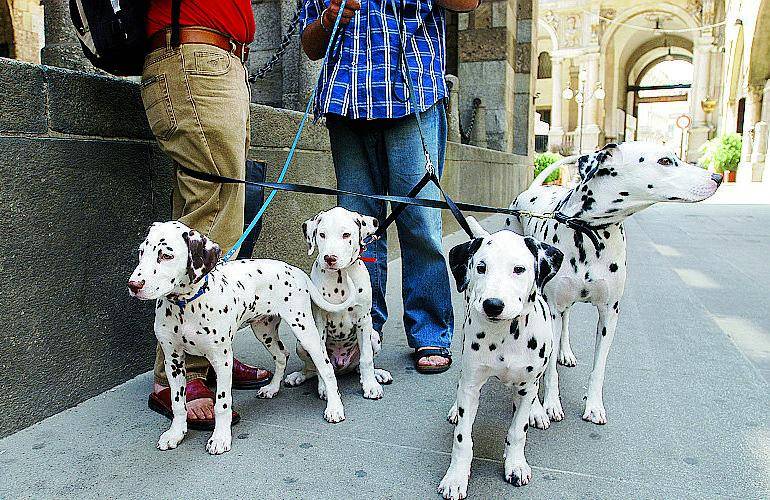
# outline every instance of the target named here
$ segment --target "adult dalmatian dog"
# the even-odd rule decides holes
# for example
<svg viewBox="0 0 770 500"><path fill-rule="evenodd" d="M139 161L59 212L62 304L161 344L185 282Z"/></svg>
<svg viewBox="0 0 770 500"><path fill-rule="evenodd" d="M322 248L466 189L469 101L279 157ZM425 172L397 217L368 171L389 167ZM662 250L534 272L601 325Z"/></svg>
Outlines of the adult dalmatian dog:
<svg viewBox="0 0 770 500"><path fill-rule="evenodd" d="M463 336L462 369L455 402L447 419L456 424L450 465L438 488L444 498L456 500L466 497L473 453L472 428L479 404L480 390L490 377L495 377L515 390L513 419L505 439L504 464L505 480L517 486L527 485L531 479L531 469L525 458L524 451L531 406L537 397L539 382L552 352L552 316L541 290L559 271L564 256L556 247L507 231L500 231L490 235L470 216L468 220L475 238L451 249L449 255L450 268L460 292L464 292L466 308Z"/></svg>
<svg viewBox="0 0 770 500"><path fill-rule="evenodd" d="M308 247L308 255L312 255L317 247L318 255L312 266L311 279L327 301L337 304L356 294L356 302L345 310L334 312L318 307L313 307L315 320L336 373L345 373L358 368L364 397L370 399L380 399L383 395L382 384L392 383L392 376L388 371L374 368L374 359L381 347L381 336L373 329L371 313L372 303L372 293L369 272L361 259L365 240L376 232L379 220L338 207L318 214L303 223L302 227ZM311 358L302 346L298 344L297 353L304 362L304 368L287 376L286 385L297 386L318 374ZM323 392L324 381L319 378L319 392Z"/></svg>
<svg viewBox="0 0 770 500"><path fill-rule="evenodd" d="M331 363L322 347L320 336L312 316L311 302L331 311L342 311L356 302L354 293L342 304L332 304L325 300L302 270L274 260L238 260L217 264L222 250L214 242L180 222L154 223L139 249L139 261L128 282L130 295L143 300L156 300L154 331L165 356L165 365L171 391L173 418L170 428L161 435L157 445L160 450L173 449L181 442L187 430L185 394L185 353L206 357L216 373L215 429L205 448L211 454L221 454L231 449L232 396L231 385L233 354L232 343L234 335L242 325L248 324L275 359L275 374L271 383L259 390L258 397L271 398L277 393L285 370L288 354L278 336L278 327L282 319L286 322L314 363L326 387L327 406L323 417L332 424L344 420L344 410Z"/></svg>
<svg viewBox="0 0 770 500"><path fill-rule="evenodd" d="M528 235L558 247L564 254L565 263L554 278L545 287L544 294L553 314L554 352L559 354L551 358L544 377L544 395L542 403L536 399L530 418L530 424L542 429L548 428L551 421L561 421L564 416L559 394L557 363L575 367L576 359L569 342L569 310L576 302L587 302L597 307L599 315L593 364L586 395L582 419L598 424L607 423L607 414L603 401L603 390L607 358L615 333L626 280L626 244L623 223L626 218L658 202L674 202L689 203L701 201L714 194L722 181L722 177L681 160L672 152L656 144L641 142L627 142L619 145L609 144L599 151L576 158L579 179L574 186L555 188L541 185L545 178L564 163L574 162L576 157L566 159L545 169L534 181L531 186L513 201L511 208L543 213L558 211L588 221L599 241L597 248L580 232L549 219L537 219L524 216L506 219L506 226L519 234Z"/></svg>

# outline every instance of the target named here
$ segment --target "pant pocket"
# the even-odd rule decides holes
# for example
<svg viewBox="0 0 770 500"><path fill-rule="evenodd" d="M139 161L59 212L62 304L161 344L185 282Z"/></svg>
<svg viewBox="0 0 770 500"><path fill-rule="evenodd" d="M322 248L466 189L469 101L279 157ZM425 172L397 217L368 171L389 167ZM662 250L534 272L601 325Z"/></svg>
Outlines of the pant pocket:
<svg viewBox="0 0 770 500"><path fill-rule="evenodd" d="M174 133L177 129L177 124L170 96L165 74L159 74L149 78L142 82L141 87L141 95L150 127L153 133L158 140L168 140Z"/></svg>

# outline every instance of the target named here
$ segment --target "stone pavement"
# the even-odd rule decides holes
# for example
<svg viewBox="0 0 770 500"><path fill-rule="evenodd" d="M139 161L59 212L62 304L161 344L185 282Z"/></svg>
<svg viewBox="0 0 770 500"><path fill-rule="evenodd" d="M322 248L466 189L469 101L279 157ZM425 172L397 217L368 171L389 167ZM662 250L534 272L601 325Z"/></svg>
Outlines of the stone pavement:
<svg viewBox="0 0 770 500"><path fill-rule="evenodd" d="M534 467L531 485L518 489L504 482L502 468L504 436L510 420L511 397L507 389L493 380L485 387L474 431L476 456L469 488L470 498L770 498L770 311L766 305L770 289L770 205L704 205L654 207L628 221L630 281L623 303L618 333L609 360L605 401L610 421L603 427L581 421L582 398L589 372L596 314L587 307L578 307L572 315L573 347L579 360L576 368L562 369L562 401L568 417L547 431L531 430L527 445L528 462ZM322 421L323 403L314 395L314 387L284 388L274 400L258 400L248 392L236 392L236 407L244 417L234 429L233 451L217 458L205 453L206 433L191 431L178 449L160 453L154 443L168 422L145 408L150 379L148 373L0 441L0 497L161 498L257 497L262 498L439 498L434 491L448 464L453 430L444 419L452 400L460 363L443 376L419 376L411 369L396 302L400 280L394 274L389 295L394 315L386 330L385 348L376 365L391 370L395 379L380 402L362 399L356 376L340 379L347 420L334 426ZM269 356L248 332L240 334L238 352L245 361L266 364ZM300 361L292 354L290 369L297 369ZM462 240L462 235L452 235L446 245Z"/></svg>

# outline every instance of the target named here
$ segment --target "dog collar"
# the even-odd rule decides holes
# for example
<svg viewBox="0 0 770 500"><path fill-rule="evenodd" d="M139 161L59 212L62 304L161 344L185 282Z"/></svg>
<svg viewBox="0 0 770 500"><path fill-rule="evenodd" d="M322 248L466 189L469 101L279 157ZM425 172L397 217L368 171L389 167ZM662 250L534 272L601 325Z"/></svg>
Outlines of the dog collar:
<svg viewBox="0 0 770 500"><path fill-rule="evenodd" d="M187 299L178 299L172 300L175 302L182 312L184 313L185 307L188 303L192 302L204 294L208 289L208 280L209 276L207 273L205 276L204 283L193 296Z"/></svg>
<svg viewBox="0 0 770 500"><path fill-rule="evenodd" d="M376 263L377 261L376 257L364 257L363 254L366 250L366 246L362 245L360 249L359 256L359 258L362 262L367 263Z"/></svg>

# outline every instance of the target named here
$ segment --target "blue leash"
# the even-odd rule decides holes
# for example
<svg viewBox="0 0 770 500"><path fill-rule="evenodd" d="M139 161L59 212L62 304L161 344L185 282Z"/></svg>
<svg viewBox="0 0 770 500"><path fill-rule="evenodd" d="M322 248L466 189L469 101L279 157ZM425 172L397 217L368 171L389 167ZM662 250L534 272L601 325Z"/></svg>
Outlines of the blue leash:
<svg viewBox="0 0 770 500"><path fill-rule="evenodd" d="M320 84L323 75L326 69L326 64L333 47L338 45L343 37L338 36L338 29L344 8L347 0L342 0L338 14L332 29L330 38L325 53L322 66L318 76L316 84L309 98L301 121L284 165L278 177L276 182L280 183L284 180L294 156L299 141L316 97L317 89ZM222 258L222 262L228 262L237 252L262 217L278 191L273 190L269 195L260 209L236 243Z"/></svg>

